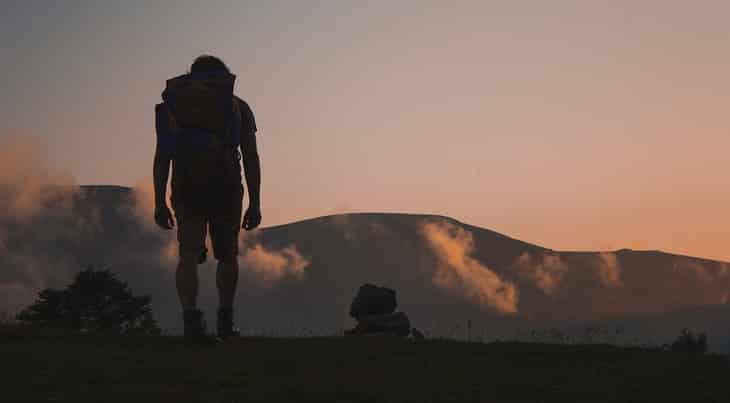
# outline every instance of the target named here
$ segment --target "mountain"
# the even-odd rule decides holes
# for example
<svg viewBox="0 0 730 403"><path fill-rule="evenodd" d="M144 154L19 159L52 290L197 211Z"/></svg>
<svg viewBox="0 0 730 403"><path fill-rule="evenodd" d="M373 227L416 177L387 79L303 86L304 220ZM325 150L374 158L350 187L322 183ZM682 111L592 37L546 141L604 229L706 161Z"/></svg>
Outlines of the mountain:
<svg viewBox="0 0 730 403"><path fill-rule="evenodd" d="M238 322L248 333L301 334L322 334L353 325L346 312L358 287L367 281L397 289L399 308L407 312L415 325L434 335L464 335L467 320L474 324L470 334L488 337L513 337L521 331L559 324L601 323L617 327L629 323L638 331L630 337L649 339L675 336L684 325L705 329L728 340L728 293L730 289L730 267L728 263L652 251L562 252L523 242L489 230L461 223L448 217L407 214L358 213L315 218L245 233L241 242L241 278L237 308ZM113 186L86 186L78 188L37 189L32 193L6 189L0 200L0 268L0 310L14 311L31 302L38 289L67 285L74 273L90 264L113 269L136 293L152 295L153 307L163 326L176 331L179 327L177 299L174 290L175 234L153 227L148 199L129 188ZM211 317L215 302L213 261L201 266L201 304ZM652 329L661 329L664 335L652 335Z"/></svg>

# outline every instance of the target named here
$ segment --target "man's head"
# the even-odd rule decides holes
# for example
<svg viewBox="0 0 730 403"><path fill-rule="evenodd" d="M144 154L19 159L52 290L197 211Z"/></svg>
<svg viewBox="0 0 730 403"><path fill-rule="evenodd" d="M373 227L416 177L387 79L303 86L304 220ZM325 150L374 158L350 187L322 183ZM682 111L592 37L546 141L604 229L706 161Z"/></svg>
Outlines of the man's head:
<svg viewBox="0 0 730 403"><path fill-rule="evenodd" d="M221 72L230 73L229 69L222 60L214 56L208 55L201 55L195 59L191 66L190 71L192 73L208 73Z"/></svg>

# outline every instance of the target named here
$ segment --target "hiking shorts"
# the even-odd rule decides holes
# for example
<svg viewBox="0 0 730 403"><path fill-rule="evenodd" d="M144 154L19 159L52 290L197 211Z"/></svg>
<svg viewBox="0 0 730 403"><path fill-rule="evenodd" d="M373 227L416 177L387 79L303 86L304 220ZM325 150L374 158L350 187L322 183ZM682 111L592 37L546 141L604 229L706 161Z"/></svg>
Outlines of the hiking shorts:
<svg viewBox="0 0 730 403"><path fill-rule="evenodd" d="M179 254L182 259L194 259L199 263L203 263L207 257L206 237L209 232L214 256L218 261L229 262L236 259L238 254L238 239L241 227L242 205L240 202L226 208L216 210L212 213L204 214L196 214L181 208L179 214L176 210L177 236L179 244Z"/></svg>
<svg viewBox="0 0 730 403"><path fill-rule="evenodd" d="M177 223L177 239L180 244L180 258L185 260L194 259L199 263L205 262L208 250L205 245L206 236L210 233L210 238L213 249L213 254L218 261L227 262L235 260L238 255L238 236L241 231L241 211L243 207L243 186L239 181L236 185L212 192L194 192L186 194L184 187L179 186L180 181L173 182L172 194L172 205Z"/></svg>

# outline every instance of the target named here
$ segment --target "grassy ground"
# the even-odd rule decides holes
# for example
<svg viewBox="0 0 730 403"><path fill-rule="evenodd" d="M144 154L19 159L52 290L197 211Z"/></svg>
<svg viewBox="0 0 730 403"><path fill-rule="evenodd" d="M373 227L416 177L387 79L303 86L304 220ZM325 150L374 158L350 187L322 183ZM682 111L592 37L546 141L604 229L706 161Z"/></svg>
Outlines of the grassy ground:
<svg viewBox="0 0 730 403"><path fill-rule="evenodd" d="M520 343L499 343L485 344L439 341L416 342L375 337L290 339L248 338L211 346L187 347L180 338L132 336L126 337L101 336L0 334L1 401L51 401L178 402L189 401L212 402L326 402L712 402L730 402L730 366L724 357L620 349L607 346L566 346Z"/></svg>

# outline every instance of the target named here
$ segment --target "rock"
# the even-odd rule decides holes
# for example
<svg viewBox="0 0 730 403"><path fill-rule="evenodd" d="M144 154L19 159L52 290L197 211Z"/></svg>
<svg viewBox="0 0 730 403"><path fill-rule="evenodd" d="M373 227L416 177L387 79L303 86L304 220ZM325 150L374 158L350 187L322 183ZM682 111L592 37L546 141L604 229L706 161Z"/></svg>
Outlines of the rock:
<svg viewBox="0 0 730 403"><path fill-rule="evenodd" d="M393 336L406 337L410 335L411 331L410 321L406 314L402 312L395 312L397 304L395 290L370 284L366 284L360 287L350 307L350 316L354 317L358 322L356 327L345 332L346 335L389 335Z"/></svg>
<svg viewBox="0 0 730 403"><path fill-rule="evenodd" d="M362 316L358 318L358 325L354 328L345 332L346 335L367 335L371 334L388 335L403 337L407 337L411 331L410 321L405 313L401 312L390 313L390 314Z"/></svg>
<svg viewBox="0 0 730 403"><path fill-rule="evenodd" d="M350 316L359 320L361 317L377 315L385 315L394 313L397 305L396 298L396 292L390 288L376 286L371 284L366 284L360 287L350 307Z"/></svg>

